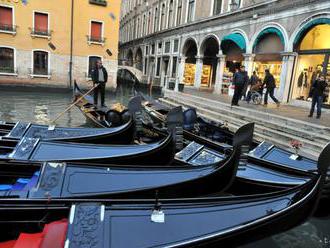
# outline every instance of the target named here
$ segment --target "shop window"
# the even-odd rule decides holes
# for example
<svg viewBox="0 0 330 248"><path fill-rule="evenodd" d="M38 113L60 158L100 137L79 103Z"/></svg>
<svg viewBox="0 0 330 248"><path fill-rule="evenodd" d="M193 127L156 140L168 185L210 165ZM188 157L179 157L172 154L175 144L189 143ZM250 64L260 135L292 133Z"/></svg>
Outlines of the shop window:
<svg viewBox="0 0 330 248"><path fill-rule="evenodd" d="M187 22L192 22L194 19L195 0L188 0L188 5L187 18Z"/></svg>
<svg viewBox="0 0 330 248"><path fill-rule="evenodd" d="M175 78L176 77L177 69L177 62L178 58L177 57L173 57L172 66L172 76L171 74L172 78Z"/></svg>
<svg viewBox="0 0 330 248"><path fill-rule="evenodd" d="M184 77L184 81L185 85L189 86L193 86L195 81L195 77L196 65L194 64L187 63L185 64Z"/></svg>
<svg viewBox="0 0 330 248"><path fill-rule="evenodd" d="M48 27L49 25L48 14L44 13L35 12L34 15L34 26L31 33L32 35L45 36L50 36L50 32Z"/></svg>
<svg viewBox="0 0 330 248"><path fill-rule="evenodd" d="M0 73L13 73L15 72L14 63L14 49L4 47L0 47Z"/></svg>
<svg viewBox="0 0 330 248"><path fill-rule="evenodd" d="M156 76L159 77L160 75L160 68L161 58L157 58L157 63L156 67L157 65L156 72Z"/></svg>
<svg viewBox="0 0 330 248"><path fill-rule="evenodd" d="M42 51L34 51L33 54L33 74L36 75L49 75L49 66L48 68L49 62L49 56L48 52Z"/></svg>
<svg viewBox="0 0 330 248"><path fill-rule="evenodd" d="M213 15L217 15L221 13L222 11L222 0L214 0L213 9Z"/></svg>
<svg viewBox="0 0 330 248"><path fill-rule="evenodd" d="M102 60L102 58L98 56L89 56L88 59L88 73L87 77L90 78L91 78L91 74L92 72L96 67L96 62L99 60L103 61Z"/></svg>
<svg viewBox="0 0 330 248"><path fill-rule="evenodd" d="M179 41L177 38L175 41L174 39L173 52L176 53L179 51Z"/></svg>
<svg viewBox="0 0 330 248"><path fill-rule="evenodd" d="M91 43L104 43L103 32L103 23L101 22L95 21L91 21L91 25L90 36L88 37L88 41Z"/></svg>
<svg viewBox="0 0 330 248"><path fill-rule="evenodd" d="M299 47L299 50L313 50L330 49L330 41L329 37L330 31L330 25L328 24L324 24L322 25L318 25L312 28L305 36L302 40Z"/></svg>
<svg viewBox="0 0 330 248"><path fill-rule="evenodd" d="M171 47L171 43L172 42L169 41L165 42L164 54L165 53L166 54L170 53Z"/></svg>
<svg viewBox="0 0 330 248"><path fill-rule="evenodd" d="M9 7L6 7L0 6L0 31L9 32L14 32L16 31L14 26L13 23L13 9Z"/></svg>

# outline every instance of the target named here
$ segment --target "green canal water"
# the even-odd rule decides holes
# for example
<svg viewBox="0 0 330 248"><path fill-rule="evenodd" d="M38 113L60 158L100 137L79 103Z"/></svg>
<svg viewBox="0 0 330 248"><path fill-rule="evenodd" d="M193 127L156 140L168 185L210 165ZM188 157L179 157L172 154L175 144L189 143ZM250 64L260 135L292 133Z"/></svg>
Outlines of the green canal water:
<svg viewBox="0 0 330 248"><path fill-rule="evenodd" d="M0 87L0 120L14 122L18 121L31 122L41 124L47 124L66 108L72 102L72 93L68 91L64 92L53 92L56 90L43 88L33 88L19 89L11 87L10 88ZM320 219L312 218L305 223L284 233L272 236L260 241L249 244L241 247L249 248L330 248L330 217ZM75 106L56 122L58 126L79 127L88 127L85 118ZM106 105L117 102L121 102L125 104L132 95L132 90L126 89L115 93L106 92Z"/></svg>

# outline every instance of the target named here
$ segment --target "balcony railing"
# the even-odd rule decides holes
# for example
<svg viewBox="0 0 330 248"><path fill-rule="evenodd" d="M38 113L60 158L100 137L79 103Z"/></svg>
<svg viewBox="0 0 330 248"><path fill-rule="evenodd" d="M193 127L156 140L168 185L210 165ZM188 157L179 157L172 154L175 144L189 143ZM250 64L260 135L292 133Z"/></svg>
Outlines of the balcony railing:
<svg viewBox="0 0 330 248"><path fill-rule="evenodd" d="M52 75L52 72L50 70L46 69L28 68L29 74L31 78L46 78L50 79Z"/></svg>
<svg viewBox="0 0 330 248"><path fill-rule="evenodd" d="M107 6L107 1L105 0L89 0L89 3L92 4L102 6Z"/></svg>
<svg viewBox="0 0 330 248"><path fill-rule="evenodd" d="M34 28L30 28L31 32L31 36L33 37L37 37L50 39L52 34L52 30L43 30Z"/></svg>
<svg viewBox="0 0 330 248"><path fill-rule="evenodd" d="M99 44L104 45L106 39L104 37L88 36L87 37L87 42L90 44Z"/></svg>
<svg viewBox="0 0 330 248"><path fill-rule="evenodd" d="M16 34L16 30L17 26L15 25L11 25L0 23L0 32L4 32L9 33Z"/></svg>

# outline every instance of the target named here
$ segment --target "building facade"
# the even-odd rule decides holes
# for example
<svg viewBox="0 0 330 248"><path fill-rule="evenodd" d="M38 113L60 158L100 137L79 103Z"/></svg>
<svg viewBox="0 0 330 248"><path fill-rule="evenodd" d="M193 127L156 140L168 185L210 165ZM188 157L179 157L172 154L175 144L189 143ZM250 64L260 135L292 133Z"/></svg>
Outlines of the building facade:
<svg viewBox="0 0 330 248"><path fill-rule="evenodd" d="M74 79L81 83L87 83L90 79L90 72L97 59L101 59L109 74L109 81L108 86L115 86L118 60L119 20L121 1L101 0L63 0L51 1L35 0L31 1L21 0L0 0L0 82L13 83L48 84L58 86L71 86Z"/></svg>
<svg viewBox="0 0 330 248"><path fill-rule="evenodd" d="M128 0L122 3L120 30L120 43L119 54L121 62L141 69L145 75L145 82L177 89L180 84L190 87L208 90L218 94L229 94L233 91L230 87L233 73L241 65L245 65L249 75L255 70L259 77L263 79L265 69L269 69L276 79L276 95L284 102L309 106L308 97L313 80L320 74L325 74L330 85L330 40L326 37L330 35L330 1L326 0ZM330 106L329 86L323 104Z"/></svg>

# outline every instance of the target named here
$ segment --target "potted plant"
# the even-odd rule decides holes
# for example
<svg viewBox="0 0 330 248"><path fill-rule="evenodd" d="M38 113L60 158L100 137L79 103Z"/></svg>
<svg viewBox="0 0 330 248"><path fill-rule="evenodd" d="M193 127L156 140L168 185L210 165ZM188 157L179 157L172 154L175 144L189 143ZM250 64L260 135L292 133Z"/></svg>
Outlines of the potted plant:
<svg viewBox="0 0 330 248"><path fill-rule="evenodd" d="M184 91L184 83L179 83L178 88L179 91L182 92Z"/></svg>
<svg viewBox="0 0 330 248"><path fill-rule="evenodd" d="M300 158L299 152L300 148L301 150L302 144L300 141L296 140L291 140L290 143L291 146L294 150L294 155L293 153L290 157L290 159L297 160L299 158Z"/></svg>
<svg viewBox="0 0 330 248"><path fill-rule="evenodd" d="M175 86L175 81L170 81L169 80L168 89L173 90L174 90Z"/></svg>

